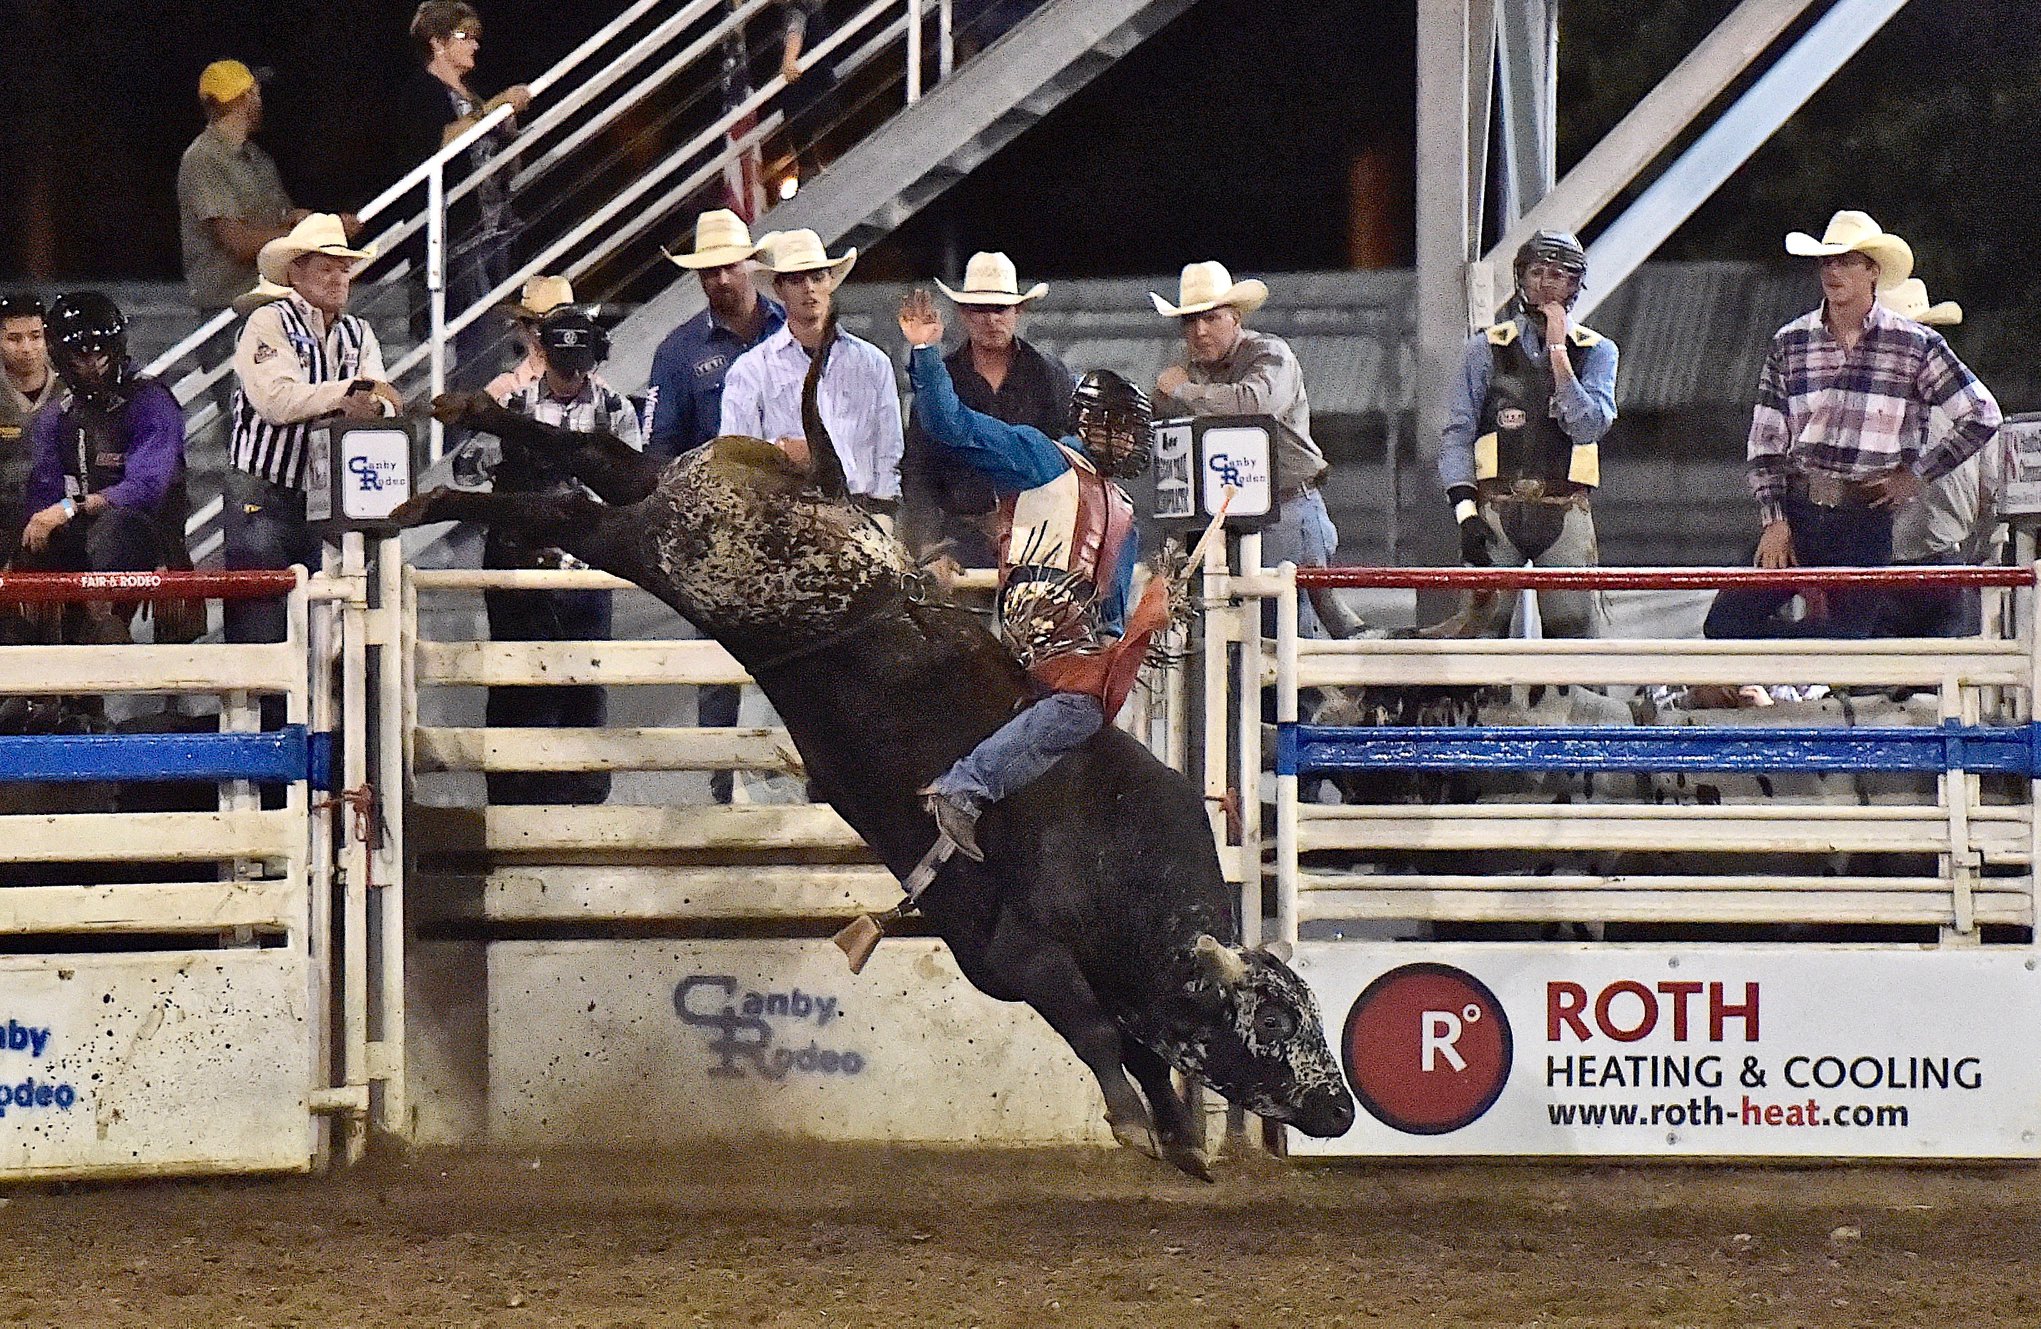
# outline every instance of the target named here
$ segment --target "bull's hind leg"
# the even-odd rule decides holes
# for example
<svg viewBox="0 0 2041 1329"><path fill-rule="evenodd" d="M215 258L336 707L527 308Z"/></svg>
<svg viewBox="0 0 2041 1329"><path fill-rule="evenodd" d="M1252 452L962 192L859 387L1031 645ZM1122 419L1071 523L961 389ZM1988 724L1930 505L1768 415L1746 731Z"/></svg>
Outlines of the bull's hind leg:
<svg viewBox="0 0 2041 1329"><path fill-rule="evenodd" d="M1170 1066L1156 1052L1128 1037L1122 1037L1122 1062L1141 1088L1148 1101L1163 1159L1185 1172L1206 1181L1214 1181L1205 1144L1202 1118L1193 1113L1174 1083Z"/></svg>
<svg viewBox="0 0 2041 1329"><path fill-rule="evenodd" d="M998 984L1034 1008L1067 1043L1096 1078L1107 1105L1107 1119L1119 1143L1161 1158L1147 1109L1122 1067L1123 1047L1119 1029L1103 1009L1075 957L1066 948L1009 921L1009 914L995 929L982 954L982 963L997 973Z"/></svg>

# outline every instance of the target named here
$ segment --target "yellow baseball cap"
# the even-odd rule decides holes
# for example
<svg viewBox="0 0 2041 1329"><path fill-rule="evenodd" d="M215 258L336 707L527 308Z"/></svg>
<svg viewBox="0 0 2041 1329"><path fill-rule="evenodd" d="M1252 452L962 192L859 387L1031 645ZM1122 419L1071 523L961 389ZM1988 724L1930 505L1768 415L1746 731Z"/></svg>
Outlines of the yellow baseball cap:
<svg viewBox="0 0 2041 1329"><path fill-rule="evenodd" d="M236 100L256 85L257 77L246 64L238 60L227 59L213 62L202 71L198 86L198 93L201 98L223 105Z"/></svg>

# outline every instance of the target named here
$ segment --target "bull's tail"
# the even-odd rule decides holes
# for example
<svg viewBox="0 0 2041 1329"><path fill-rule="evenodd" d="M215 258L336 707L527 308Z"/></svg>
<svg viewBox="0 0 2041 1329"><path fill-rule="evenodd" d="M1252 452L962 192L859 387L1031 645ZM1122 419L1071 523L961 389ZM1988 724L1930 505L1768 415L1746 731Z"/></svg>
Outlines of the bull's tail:
<svg viewBox="0 0 2041 1329"><path fill-rule="evenodd" d="M811 459L812 471L816 485L829 497L843 499L849 498L848 480L841 459L833 445L819 407L819 385L839 335L837 315L832 311L825 325L821 339L813 355L803 388L802 403L803 428Z"/></svg>

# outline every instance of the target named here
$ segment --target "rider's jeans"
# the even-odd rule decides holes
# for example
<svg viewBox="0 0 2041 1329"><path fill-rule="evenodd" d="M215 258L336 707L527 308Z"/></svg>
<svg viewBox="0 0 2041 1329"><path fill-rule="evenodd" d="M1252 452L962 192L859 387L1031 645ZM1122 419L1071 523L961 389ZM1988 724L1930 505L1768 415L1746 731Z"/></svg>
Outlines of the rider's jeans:
<svg viewBox="0 0 2041 1329"><path fill-rule="evenodd" d="M1023 708L934 783L935 792L973 807L1001 799L1036 780L1060 759L1096 733L1105 722L1100 700L1085 693L1056 692Z"/></svg>

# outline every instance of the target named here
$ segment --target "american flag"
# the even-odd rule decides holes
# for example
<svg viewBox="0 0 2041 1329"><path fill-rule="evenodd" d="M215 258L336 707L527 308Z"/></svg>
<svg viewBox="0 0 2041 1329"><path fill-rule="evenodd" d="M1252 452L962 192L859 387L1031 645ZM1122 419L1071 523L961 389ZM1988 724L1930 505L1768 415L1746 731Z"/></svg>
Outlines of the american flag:
<svg viewBox="0 0 2041 1329"><path fill-rule="evenodd" d="M727 132L728 153L723 170L724 205L752 224L768 207L762 153L756 142L748 147L741 146L757 129L759 117L755 108L732 123ZM741 25L736 25L723 43L720 76L724 114L748 101L754 92L749 78L747 49Z"/></svg>

